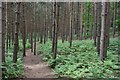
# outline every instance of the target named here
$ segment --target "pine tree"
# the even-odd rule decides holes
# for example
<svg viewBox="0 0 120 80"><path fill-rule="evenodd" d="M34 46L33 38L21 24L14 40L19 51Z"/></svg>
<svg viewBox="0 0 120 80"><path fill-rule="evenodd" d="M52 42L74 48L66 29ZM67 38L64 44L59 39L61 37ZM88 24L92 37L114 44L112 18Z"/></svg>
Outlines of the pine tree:
<svg viewBox="0 0 120 80"><path fill-rule="evenodd" d="M117 10L116 7L117 9L116 5L117 7L116 2L114 2L114 11L113 24L113 37L115 37L116 24L116 16ZM115 1L116 1L117 0L115 0Z"/></svg>
<svg viewBox="0 0 120 80"><path fill-rule="evenodd" d="M98 56L100 53L100 41L101 29L101 2L98 2L97 5L97 10L98 8L97 13L97 46Z"/></svg>
<svg viewBox="0 0 120 80"><path fill-rule="evenodd" d="M17 2L16 5L16 10L17 8L16 13L16 14L15 18L16 16L15 21L15 27L14 40L14 49L13 58L13 62L16 63L17 61L18 45L19 45L18 42L18 35L19 27L20 13L20 2Z"/></svg>
<svg viewBox="0 0 120 80"><path fill-rule="evenodd" d="M36 24L35 23L36 19L35 15L36 17L36 3L34 1L34 55L36 55L36 34L37 36L36 31Z"/></svg>
<svg viewBox="0 0 120 80"><path fill-rule="evenodd" d="M70 5L70 33L69 31L70 38L69 36L70 40L69 38L70 45L70 49L72 45L72 41L73 29L73 2L71 2Z"/></svg>
<svg viewBox="0 0 120 80"><path fill-rule="evenodd" d="M26 56L26 29L25 18L25 14L24 11L25 13L24 9L25 11L24 5L25 7L24 2L22 2L22 7L23 15L22 13L23 21L23 57Z"/></svg>
<svg viewBox="0 0 120 80"><path fill-rule="evenodd" d="M5 36L4 38L5 32L5 3L2 3L2 30L1 28L2 32L2 61L3 63L6 62L5 59Z"/></svg>

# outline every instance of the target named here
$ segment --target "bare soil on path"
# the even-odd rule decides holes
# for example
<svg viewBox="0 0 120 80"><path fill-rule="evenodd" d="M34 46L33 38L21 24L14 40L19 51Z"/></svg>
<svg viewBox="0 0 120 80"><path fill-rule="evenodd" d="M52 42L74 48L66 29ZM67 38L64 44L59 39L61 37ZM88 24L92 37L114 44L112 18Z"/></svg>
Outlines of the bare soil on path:
<svg viewBox="0 0 120 80"><path fill-rule="evenodd" d="M25 73L25 77L28 78L55 78L55 74L51 68L49 67L47 63L42 60L42 56L38 55L33 55L35 54L31 53L30 49L26 51L26 57L23 58L24 69Z"/></svg>

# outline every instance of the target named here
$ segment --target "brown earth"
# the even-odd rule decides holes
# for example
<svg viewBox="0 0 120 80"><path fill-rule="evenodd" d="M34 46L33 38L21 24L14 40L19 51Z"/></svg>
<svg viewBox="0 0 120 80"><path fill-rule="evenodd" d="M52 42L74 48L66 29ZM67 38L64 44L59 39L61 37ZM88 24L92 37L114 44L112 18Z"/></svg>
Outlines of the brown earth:
<svg viewBox="0 0 120 80"><path fill-rule="evenodd" d="M55 74L52 69L48 66L48 64L42 60L42 56L38 55L33 55L35 54L31 53L30 49L26 51L26 57L23 58L23 61L25 73L25 77L28 78L55 78L56 77Z"/></svg>

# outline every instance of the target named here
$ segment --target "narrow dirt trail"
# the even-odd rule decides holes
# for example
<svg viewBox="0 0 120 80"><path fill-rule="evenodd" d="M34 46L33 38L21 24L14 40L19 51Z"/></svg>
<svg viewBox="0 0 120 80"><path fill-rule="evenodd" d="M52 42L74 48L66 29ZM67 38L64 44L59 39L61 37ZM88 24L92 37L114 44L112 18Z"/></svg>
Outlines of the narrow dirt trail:
<svg viewBox="0 0 120 80"><path fill-rule="evenodd" d="M55 74L54 73L51 69L51 68L47 66L49 65L40 58L43 58L38 55L33 55L35 54L31 53L30 49L26 51L27 56L23 58L23 61L25 73L25 77L28 78L55 78Z"/></svg>

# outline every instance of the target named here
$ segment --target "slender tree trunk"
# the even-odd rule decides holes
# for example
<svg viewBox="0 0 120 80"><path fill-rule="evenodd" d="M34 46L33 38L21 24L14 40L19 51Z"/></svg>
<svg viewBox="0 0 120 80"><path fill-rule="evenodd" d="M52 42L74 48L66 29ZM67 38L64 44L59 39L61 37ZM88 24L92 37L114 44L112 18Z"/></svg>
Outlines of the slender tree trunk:
<svg viewBox="0 0 120 80"><path fill-rule="evenodd" d="M97 32L97 3L95 1L94 6L94 33L93 37L94 41L94 45L96 46L96 42Z"/></svg>
<svg viewBox="0 0 120 80"><path fill-rule="evenodd" d="M3 41L2 36L2 27L3 29L2 20L2 2L0 1L0 63L2 63L2 59L1 61L2 56L1 55L3 54L2 51L2 39ZM0 67L0 80L2 77L2 71Z"/></svg>
<svg viewBox="0 0 120 80"><path fill-rule="evenodd" d="M106 28L107 30L106 26L107 28L106 23L107 15L106 17L107 11L107 4L108 3L104 2L102 4L102 24L101 31L100 44L100 59L103 60L105 59L105 55L107 54L106 43Z"/></svg>
<svg viewBox="0 0 120 80"><path fill-rule="evenodd" d="M113 25L113 39L115 37L115 33L116 25L116 15L117 11L116 6L116 2L114 2L114 12ZM115 1L116 1L117 0L115 0Z"/></svg>
<svg viewBox="0 0 120 80"><path fill-rule="evenodd" d="M69 32L70 37L69 42L70 40L70 49L72 45L72 41L73 29L72 31L73 27L73 2L71 2L70 5L70 34Z"/></svg>
<svg viewBox="0 0 120 80"><path fill-rule="evenodd" d="M97 4L97 10L98 8L97 13L97 46L98 56L100 53L100 40L101 28L101 24L100 26L101 22L101 3L99 1Z"/></svg>
<svg viewBox="0 0 120 80"><path fill-rule="evenodd" d="M54 28L53 35L53 46L52 44L53 48L52 51L53 49L53 58L55 59L56 58L55 45L55 40L56 34L55 36L56 30L55 32L56 28L56 9L57 3L55 2L53 2L53 17L54 19L53 24Z"/></svg>
<svg viewBox="0 0 120 80"><path fill-rule="evenodd" d="M36 30L36 26L35 21L36 23L36 16L35 18L36 14L36 10L35 5L36 3L34 1L34 55L36 55L36 37L37 35Z"/></svg>
<svg viewBox="0 0 120 80"><path fill-rule="evenodd" d="M8 52L8 3L6 1L6 52Z"/></svg>
<svg viewBox="0 0 120 80"><path fill-rule="evenodd" d="M56 59L57 49L57 42L58 30L59 16L59 5L55 2L53 2L53 16L54 20L53 18L54 22L53 20L54 24L53 22L54 29L53 34L53 42L52 46L53 50L53 58Z"/></svg>
<svg viewBox="0 0 120 80"><path fill-rule="evenodd" d="M63 20L64 18L63 22L62 33L62 43L63 43L65 39L65 35L66 25L65 26L66 22L65 24L66 20L66 1L64 4L64 11L63 9L64 13Z"/></svg>
<svg viewBox="0 0 120 80"><path fill-rule="evenodd" d="M58 36L58 30L59 18L59 5L60 4L56 3L56 14L55 18L56 16L55 21L55 43L54 52L53 50L54 57L52 58L56 59L57 52L57 48Z"/></svg>
<svg viewBox="0 0 120 80"><path fill-rule="evenodd" d="M5 6L4 8L5 5L3 1L2 3L2 7L1 5L2 9L2 60L3 64L5 61L5 37L4 36L5 34L4 30L5 32Z"/></svg>
<svg viewBox="0 0 120 80"><path fill-rule="evenodd" d="M46 4L45 8L44 21L44 45L46 43L47 39L47 6Z"/></svg>
<svg viewBox="0 0 120 80"><path fill-rule="evenodd" d="M52 39L52 35L53 23L53 9L52 7L51 14L51 21L50 30L49 28L50 32L49 34L51 41Z"/></svg>
<svg viewBox="0 0 120 80"><path fill-rule="evenodd" d="M18 46L19 45L18 42L18 35L19 25L20 11L20 2L17 2L16 7L17 9L16 14L15 18L16 16L15 23L15 28L14 41L14 49L13 58L13 62L16 63L17 61L17 60Z"/></svg>
<svg viewBox="0 0 120 80"><path fill-rule="evenodd" d="M76 23L77 26L76 27L77 39L81 38L80 37L80 28L79 25L80 27L79 23L80 25L79 19L80 21L79 17L80 19L80 2L78 2L78 8L77 21L77 25Z"/></svg>
<svg viewBox="0 0 120 80"><path fill-rule="evenodd" d="M7 7L8 7L7 13L8 19L8 48L10 48L11 44L11 33L12 27L11 22L12 24L11 20L12 22L12 16L11 18L12 12L11 4L12 5L11 3L8 3Z"/></svg>
<svg viewBox="0 0 120 80"><path fill-rule="evenodd" d="M53 2L53 33L52 46L52 52L54 52L55 42L55 32L56 20L56 2ZM56 53L52 55L54 55L54 59L56 57Z"/></svg>
<svg viewBox="0 0 120 80"><path fill-rule="evenodd" d="M11 28L11 32L12 36L11 34L12 38L12 45L14 45L14 17L13 19L14 15L14 13L13 9L14 11L13 6L13 1L11 4L12 13L11 14L12 17L11 22L12 30Z"/></svg>
<svg viewBox="0 0 120 80"><path fill-rule="evenodd" d="M106 27L107 25L106 38L107 42L106 43L107 46L105 47L108 47L109 45L109 33L111 25L111 19L110 12L111 14L110 9L110 2L107 2L107 16ZM107 49L107 48L106 48L106 49Z"/></svg>
<svg viewBox="0 0 120 80"><path fill-rule="evenodd" d="M25 18L24 9L25 11L24 6L24 2L22 2L22 5L23 9L22 7L23 11L23 17L22 15L23 19L23 57L26 56L26 27L25 22Z"/></svg>
<svg viewBox="0 0 120 80"><path fill-rule="evenodd" d="M42 20L43 16L40 16L40 21L41 19L40 26L40 42L42 45L43 37L43 30L42 26L43 28L43 24ZM43 14L42 12L41 14ZM41 6L41 8L42 8L42 7Z"/></svg>
<svg viewBox="0 0 120 80"><path fill-rule="evenodd" d="M31 38L30 36L31 40L31 52L33 52L34 43L33 45L34 41L34 10L31 15L31 36L30 34ZM34 3L31 3L32 7L33 11L34 9Z"/></svg>
<svg viewBox="0 0 120 80"><path fill-rule="evenodd" d="M65 40L67 41L69 30L68 25L68 21L67 8L67 2L66 4L66 15L65 19L66 17L65 23L66 21L65 25L66 29L65 30Z"/></svg>
<svg viewBox="0 0 120 80"><path fill-rule="evenodd" d="M87 20L84 20L86 19L86 15L84 15L83 16L83 21L84 19L83 23L83 35L84 33L83 39L86 40L86 24ZM84 6L83 10L83 14L85 14L86 10L87 11L85 8L86 7L84 4L83 8Z"/></svg>
<svg viewBox="0 0 120 80"><path fill-rule="evenodd" d="M80 3L80 40L82 40L83 36L82 32L83 33L82 21L83 9L83 3Z"/></svg>

